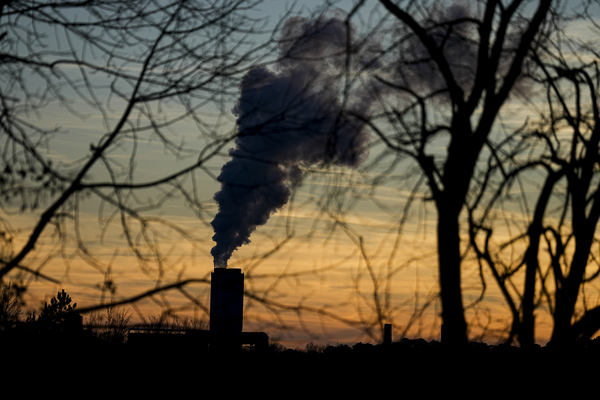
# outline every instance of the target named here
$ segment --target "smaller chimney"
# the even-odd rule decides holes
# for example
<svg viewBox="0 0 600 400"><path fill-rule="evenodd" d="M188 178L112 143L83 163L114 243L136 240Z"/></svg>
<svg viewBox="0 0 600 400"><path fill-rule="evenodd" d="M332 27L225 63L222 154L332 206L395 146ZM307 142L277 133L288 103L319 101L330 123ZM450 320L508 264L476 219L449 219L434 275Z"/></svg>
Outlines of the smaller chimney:
<svg viewBox="0 0 600 400"><path fill-rule="evenodd" d="M215 268L211 276L210 326L211 333L217 336L223 341L234 340L241 335L243 327L243 304L244 282L244 274L238 269Z"/></svg>
<svg viewBox="0 0 600 400"><path fill-rule="evenodd" d="M392 342L392 324L385 324L384 327L384 337L383 344L386 345L390 345Z"/></svg>

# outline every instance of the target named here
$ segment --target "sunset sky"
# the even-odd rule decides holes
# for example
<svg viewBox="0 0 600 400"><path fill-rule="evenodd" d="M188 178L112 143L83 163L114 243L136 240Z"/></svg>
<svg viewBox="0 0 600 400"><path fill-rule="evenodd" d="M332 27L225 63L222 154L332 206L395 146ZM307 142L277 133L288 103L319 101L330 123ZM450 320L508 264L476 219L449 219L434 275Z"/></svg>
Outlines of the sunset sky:
<svg viewBox="0 0 600 400"><path fill-rule="evenodd" d="M301 346L310 341L335 344L379 340L376 307L377 302L394 326L394 339L404 336L440 340L440 306L438 301L435 204L427 199L426 185L414 162L387 151L384 143L368 132L367 156L361 165L301 165L302 183L292 190L291 200L251 234L250 243L233 252L227 268L240 268L245 274L245 331L264 331L287 346ZM216 178L230 158L227 151L235 145L229 140L214 156L185 176L154 188L126 191L120 201L146 217L144 229L133 217L124 221L118 211L95 195L79 196L74 200L78 211L67 216L62 231L49 224L37 244L23 264L53 278L56 282L13 273L10 278L24 277L27 287L27 309L36 310L63 288L81 308L123 299L186 279L197 279L180 290L169 290L128 305L137 323L142 314L157 314L169 309L180 315L207 318L210 273L213 269L213 220L219 209L212 197L222 188ZM149 182L184 169L214 149L212 140L233 135L237 126L231 97L218 107L210 102L197 111L200 124L187 117L163 130L168 134L174 148L166 148L158 137L143 130L135 140L130 134L109 150L110 168L100 162L90 171L85 183L108 182L111 173L123 183L133 164L137 183ZM125 104L115 96L108 98L110 79L92 73L107 114L103 116L68 89L64 92L73 98L69 110L57 101L51 101L38 112L21 115L34 125L59 130L44 143L38 135L44 156L69 173L77 170L78 160L90 156L90 148L115 126ZM471 253L463 271L463 297L473 340L484 334L483 339L493 343L508 330L510 320L507 306L488 271L483 271L487 285L483 301L476 303L483 289L479 269ZM1 204L0 223L13 234L12 253L19 252L53 196L38 198L29 194ZM526 118L536 118L536 88L528 100L516 95L503 108L495 135L521 125ZM359 35L371 28L387 12L370 0L352 20ZM264 31L273 30L290 5L280 1L266 1L251 15L269 18ZM153 104L144 110L169 120L186 112L176 101L159 105ZM549 313L539 310L535 337L540 344L547 341L552 321ZM297 1L293 13L308 18L322 1ZM123 224L129 228L130 238L149 258L144 264L128 246ZM145 113L138 111L130 117L128 127L144 126ZM502 217L516 221L527 217L518 209L506 210ZM432 154L442 153L447 141L442 136L430 150ZM589 32L587 27L572 25L568 32L581 37ZM336 2L339 16L352 7L353 1ZM51 42L64 44L60 33L49 32ZM538 189L534 178L525 190L534 196ZM414 189L416 194L406 218L403 213ZM77 67L66 65L61 70L78 75ZM272 73L274 55L263 58ZM112 196L111 189L97 188L101 196ZM22 203L38 206L20 211ZM269 35L257 35L256 40L267 40ZM30 78L31 87L37 86L36 78Z"/></svg>

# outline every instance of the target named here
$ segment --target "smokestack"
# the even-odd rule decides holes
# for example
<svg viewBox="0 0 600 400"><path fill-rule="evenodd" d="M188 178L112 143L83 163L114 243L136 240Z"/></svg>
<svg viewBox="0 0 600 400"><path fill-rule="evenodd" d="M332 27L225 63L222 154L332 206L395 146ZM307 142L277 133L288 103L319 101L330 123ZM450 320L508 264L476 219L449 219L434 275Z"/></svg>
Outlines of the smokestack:
<svg viewBox="0 0 600 400"><path fill-rule="evenodd" d="M241 335L243 327L243 307L244 275L240 269L235 269L215 268L211 276L210 324L210 332L223 341L234 340Z"/></svg>

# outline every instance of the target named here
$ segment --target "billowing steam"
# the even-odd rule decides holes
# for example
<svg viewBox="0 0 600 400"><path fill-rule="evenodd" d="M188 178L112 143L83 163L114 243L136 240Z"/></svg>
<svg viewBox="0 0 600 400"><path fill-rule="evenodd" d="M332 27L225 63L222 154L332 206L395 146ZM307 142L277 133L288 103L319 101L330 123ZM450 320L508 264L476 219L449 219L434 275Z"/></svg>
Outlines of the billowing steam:
<svg viewBox="0 0 600 400"><path fill-rule="evenodd" d="M242 245L250 243L249 237L257 227L266 223L271 215L287 203L293 188L302 182L303 168L317 164L357 167L366 159L369 137L365 120L369 115L374 100L390 93L410 107L416 98L449 101L445 80L427 49L409 29L401 24L391 33L394 37L385 39L386 34L369 36L356 41L342 18L320 18L312 20L296 17L288 20L283 27L279 45L280 59L272 68L256 67L247 73L240 85L241 94L232 112L237 116L238 135L234 148L228 151L232 159L224 165L218 178L223 188L213 196L220 208L212 223L216 244L211 251L216 267L225 267L233 252ZM467 93L471 91L478 60L476 29L468 20L473 12L468 2L459 0L448 6L434 7L422 23L427 27L428 33L450 64L450 70L457 84ZM462 20L458 25L448 22ZM503 74L502 64L498 71Z"/></svg>
<svg viewBox="0 0 600 400"><path fill-rule="evenodd" d="M212 223L215 233L213 239L216 243L211 252L214 258L215 267L226 267L232 252L242 245L250 243L249 237L257 227L266 223L270 216L288 202L292 188L302 183L302 167L318 164L331 164L357 167L367 157L368 133L364 123L354 115L366 116L375 96L373 83L366 82L351 89L352 94L342 107L346 82L344 72L346 57L347 27L342 19L334 18L321 18L314 20L293 17L284 25L280 46L281 58L273 70L258 66L248 72L241 82L241 94L232 112L237 116L238 136L229 152L232 159L224 165L218 179L223 188L213 196L220 208Z"/></svg>

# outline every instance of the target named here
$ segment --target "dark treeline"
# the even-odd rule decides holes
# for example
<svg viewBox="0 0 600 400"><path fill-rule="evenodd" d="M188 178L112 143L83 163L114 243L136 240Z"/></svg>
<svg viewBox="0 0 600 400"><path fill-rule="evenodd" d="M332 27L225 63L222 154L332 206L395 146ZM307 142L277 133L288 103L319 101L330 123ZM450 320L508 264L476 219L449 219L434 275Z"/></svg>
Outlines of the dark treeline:
<svg viewBox="0 0 600 400"><path fill-rule="evenodd" d="M66 334L49 336L40 334L16 336L3 331L2 340L10 340L14 343L3 353L3 358L10 361L11 369L8 374L18 379L48 382L59 381L67 375L70 389L83 393L100 380L109 380L106 384L112 385L113 380L124 379L135 384L134 390L166 390L170 393L194 393L198 386L213 385L238 393L253 389L268 392L306 391L321 394L326 391L352 394L354 390L372 389L373 393L387 394L420 391L434 395L444 393L438 383L454 385L445 389L459 390L465 384L469 393L494 389L494 393L507 393L531 388L551 376L560 377L560 382L593 382L597 372L595 362L600 354L600 339L596 338L586 344L567 351L549 346L536 346L526 349L505 344L495 345L473 342L459 352L434 340L414 339L405 338L387 345L357 344L317 345L311 342L304 348L289 349L274 343L261 352L251 347L228 353L206 351L205 347L192 345L188 342L156 340L140 344L111 342L90 334L89 330L84 329L78 335Z"/></svg>
<svg viewBox="0 0 600 400"><path fill-rule="evenodd" d="M193 323L165 315L145 316L142 324L130 325L130 312L120 309L111 309L86 319L94 324L84 325L69 295L62 291L43 307L39 315L32 313L25 319L20 318L19 303L2 303L3 320L0 329L0 342L4 344L2 355L6 381L27 386L28 393L85 393L93 389L108 393L117 390L122 394L146 391L168 395L191 395L208 387L226 389L228 394L242 394L252 390L270 393L302 392L320 394L352 395L357 390L368 390L375 394L420 393L436 396L452 391L465 390L469 393L512 393L529 389L553 376L559 377L561 382L593 382L597 374L596 361L600 355L600 337L568 349L551 345L520 348L508 344L490 345L474 341L459 350L435 340L413 339L404 338L392 343L375 345L366 343L327 345L308 343L304 348L288 349L274 341L266 348L242 347L226 352L215 350L197 334L209 328L205 321ZM132 340L133 334L144 335L147 340ZM536 390L549 390L551 385Z"/></svg>

